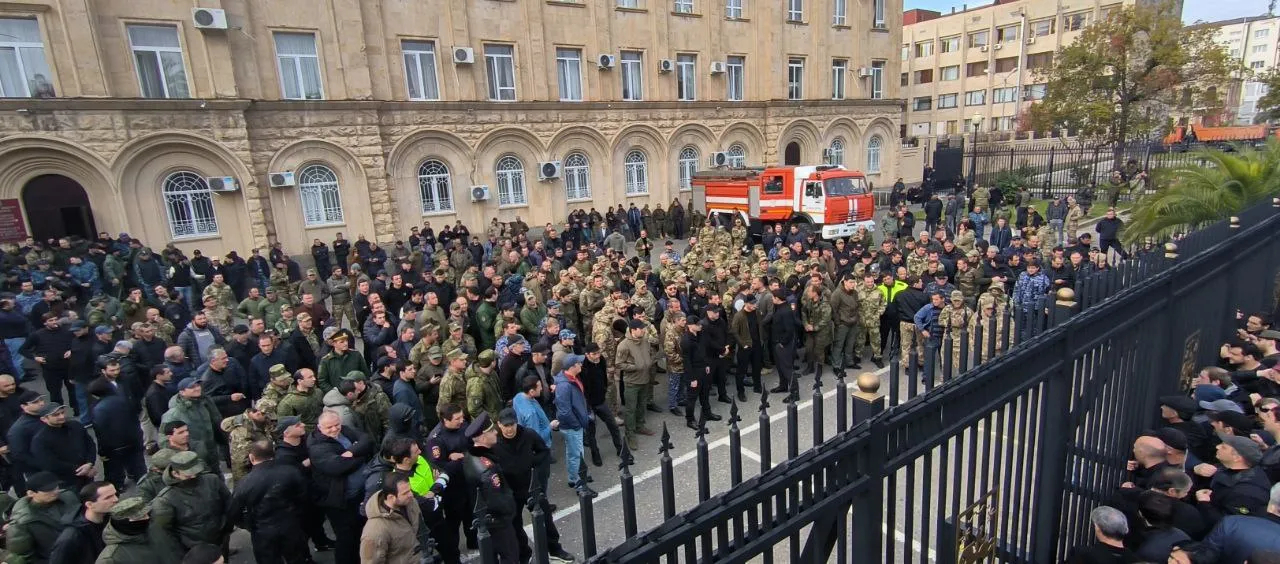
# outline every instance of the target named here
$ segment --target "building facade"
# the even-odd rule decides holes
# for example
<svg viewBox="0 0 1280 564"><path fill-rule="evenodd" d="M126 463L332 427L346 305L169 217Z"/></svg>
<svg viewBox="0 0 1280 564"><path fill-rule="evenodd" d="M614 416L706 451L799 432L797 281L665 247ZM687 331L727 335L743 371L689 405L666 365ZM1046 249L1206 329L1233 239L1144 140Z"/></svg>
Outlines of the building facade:
<svg viewBox="0 0 1280 564"><path fill-rule="evenodd" d="M1215 22L1197 24L1197 27L1214 27L1214 39L1227 50L1229 55L1247 69L1249 74L1234 81L1229 85L1225 98L1225 106L1223 114L1215 119L1205 118L1210 125L1252 125L1258 114L1257 103L1267 92L1267 85L1256 78L1278 67L1280 56L1280 17L1270 16L1259 16Z"/></svg>
<svg viewBox="0 0 1280 564"><path fill-rule="evenodd" d="M899 58L902 64L900 79L907 105L905 121L907 136L955 135L980 132L1013 132L1017 130L1017 117L1027 106L1045 96L1046 88L1036 77L1036 70L1051 66L1055 50L1074 41L1084 27L1124 5L1132 5L1135 0L1087 0L1067 3L1056 0L998 1L994 4L947 14L926 10L909 10L904 16L904 29Z"/></svg>
<svg viewBox="0 0 1280 564"><path fill-rule="evenodd" d="M720 152L732 166L833 161L866 171L877 185L894 181L902 103L898 83L901 0L793 0L770 3L735 0L475 0L201 0L201 14L182 3L153 0L7 0L0 5L0 160L0 231L19 220L37 237L97 231L128 232L152 244L174 241L183 249L242 250L277 240L294 253L337 232L386 242L404 237L412 225L464 222L473 228L518 216L532 225L562 220L570 209L687 200L688 177ZM487 198L473 202L475 186L487 187ZM559 177L542 181L543 168Z"/></svg>

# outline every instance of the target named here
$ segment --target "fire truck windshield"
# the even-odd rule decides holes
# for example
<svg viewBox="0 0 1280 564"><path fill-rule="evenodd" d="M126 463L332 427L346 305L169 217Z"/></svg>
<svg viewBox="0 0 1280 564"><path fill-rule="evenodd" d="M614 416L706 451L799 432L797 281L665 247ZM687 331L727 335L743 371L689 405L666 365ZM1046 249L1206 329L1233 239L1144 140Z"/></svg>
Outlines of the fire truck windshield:
<svg viewBox="0 0 1280 564"><path fill-rule="evenodd" d="M868 186L865 178L854 177L831 178L824 181L825 194L828 196L843 196L860 195L868 193Z"/></svg>

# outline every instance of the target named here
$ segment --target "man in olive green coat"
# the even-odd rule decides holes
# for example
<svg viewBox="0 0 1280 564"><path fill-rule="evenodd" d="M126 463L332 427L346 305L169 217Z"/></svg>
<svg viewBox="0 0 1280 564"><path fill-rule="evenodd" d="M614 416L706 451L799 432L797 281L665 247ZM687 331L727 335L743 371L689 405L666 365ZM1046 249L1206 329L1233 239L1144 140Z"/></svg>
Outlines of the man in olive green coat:
<svg viewBox="0 0 1280 564"><path fill-rule="evenodd" d="M165 556L152 541L149 533L150 511L147 500L140 497L122 499L111 511L109 520L103 533L105 547L96 560L96 564L119 564L156 563L165 561Z"/></svg>
<svg viewBox="0 0 1280 564"><path fill-rule="evenodd" d="M351 334L346 330L340 330L326 338L333 350L320 360L317 378L319 388L322 394L337 386L345 375L354 370L368 375L368 366L361 354L351 348Z"/></svg>
<svg viewBox="0 0 1280 564"><path fill-rule="evenodd" d="M229 532L226 513L231 495L220 473L210 472L198 456L191 452L184 452L174 455L164 478L166 486L152 502L151 540L166 557L163 562L176 562L195 545L205 543L221 546Z"/></svg>

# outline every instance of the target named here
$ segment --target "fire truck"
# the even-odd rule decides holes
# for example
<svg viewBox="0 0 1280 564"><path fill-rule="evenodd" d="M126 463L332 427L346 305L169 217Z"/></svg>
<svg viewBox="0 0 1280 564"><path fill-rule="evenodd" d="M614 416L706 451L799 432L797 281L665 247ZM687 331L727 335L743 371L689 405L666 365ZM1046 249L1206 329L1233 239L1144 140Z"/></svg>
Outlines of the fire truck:
<svg viewBox="0 0 1280 564"><path fill-rule="evenodd" d="M814 166L780 166L760 168L720 169L696 172L691 179L694 208L704 211L708 217L731 224L733 217L741 218L754 236L764 228L775 224L798 225L804 231L818 232L824 240L850 236L861 226L874 231L874 197L864 174L838 165L818 165Z"/></svg>

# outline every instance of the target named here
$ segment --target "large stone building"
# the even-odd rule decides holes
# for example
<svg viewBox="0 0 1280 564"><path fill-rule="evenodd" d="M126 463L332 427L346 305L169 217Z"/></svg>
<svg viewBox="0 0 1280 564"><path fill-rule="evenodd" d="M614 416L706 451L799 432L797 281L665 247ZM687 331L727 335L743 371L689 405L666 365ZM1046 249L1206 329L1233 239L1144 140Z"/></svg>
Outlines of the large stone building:
<svg viewBox="0 0 1280 564"><path fill-rule="evenodd" d="M1214 39L1227 50L1229 55L1238 61L1242 67L1249 69L1248 73L1231 82L1226 93L1224 111L1221 115L1208 117L1204 120L1211 125L1248 125L1253 123L1258 114L1257 103L1267 92L1267 86L1257 78L1276 68L1280 63L1280 17L1265 15L1198 24L1193 27L1210 27L1214 29Z"/></svg>
<svg viewBox="0 0 1280 564"><path fill-rule="evenodd" d="M174 240L183 249L243 250L279 239L292 253L337 233L386 241L404 237L412 225L464 222L476 229L495 217L537 223L562 220L569 209L668 202L681 194L689 174L723 151L731 164L811 163L824 158L865 170L876 184L893 182L902 106L897 82L901 0L746 2L742 0L470 0L201 0L198 15L188 3L157 0L8 0L0 3L0 90L7 99L0 100L0 235L15 237L19 217L36 237L96 231L128 232L154 245ZM560 178L540 181L540 162L560 161ZM488 186L489 199L472 202L472 186Z"/></svg>

